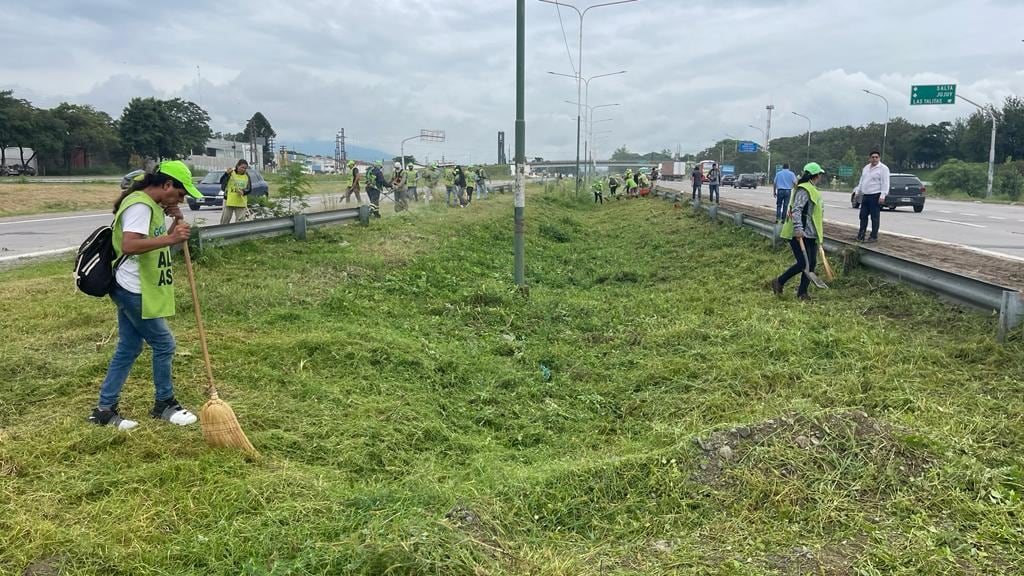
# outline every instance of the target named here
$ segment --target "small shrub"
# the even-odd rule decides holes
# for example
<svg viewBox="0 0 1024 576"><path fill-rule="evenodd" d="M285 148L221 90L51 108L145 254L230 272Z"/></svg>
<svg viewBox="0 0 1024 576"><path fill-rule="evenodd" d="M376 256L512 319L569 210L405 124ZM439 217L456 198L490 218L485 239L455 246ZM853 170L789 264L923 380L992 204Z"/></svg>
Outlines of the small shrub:
<svg viewBox="0 0 1024 576"><path fill-rule="evenodd" d="M985 193L987 177L986 169L982 165L971 164L954 159L946 162L935 171L933 178L934 188L938 194L943 195L963 194L974 197L984 197Z"/></svg>

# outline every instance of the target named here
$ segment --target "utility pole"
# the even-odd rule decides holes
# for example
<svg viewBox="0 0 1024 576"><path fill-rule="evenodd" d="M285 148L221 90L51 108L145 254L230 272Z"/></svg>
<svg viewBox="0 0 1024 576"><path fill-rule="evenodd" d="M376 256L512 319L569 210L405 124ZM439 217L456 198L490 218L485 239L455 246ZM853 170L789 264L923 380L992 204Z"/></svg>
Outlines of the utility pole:
<svg viewBox="0 0 1024 576"><path fill-rule="evenodd" d="M525 36L526 0L517 0L517 58L516 81L515 161L516 165L514 199L514 283L521 288L525 288L524 269L524 258L525 254L524 237L525 187L525 136L526 132L525 119ZM577 187L579 176L577 156Z"/></svg>
<svg viewBox="0 0 1024 576"><path fill-rule="evenodd" d="M766 106L767 114L766 137L766 146L768 161L768 169L766 173L766 179L770 180L772 178L771 171L772 164L771 163L771 150L770 146L771 134L771 122L772 112L775 107L770 104Z"/></svg>
<svg viewBox="0 0 1024 576"><path fill-rule="evenodd" d="M887 127L889 119L889 101L882 95L863 88L863 92L881 98L885 104L886 110L886 118L883 130L883 137L881 151L881 157L884 163L888 161L885 155L887 132Z"/></svg>

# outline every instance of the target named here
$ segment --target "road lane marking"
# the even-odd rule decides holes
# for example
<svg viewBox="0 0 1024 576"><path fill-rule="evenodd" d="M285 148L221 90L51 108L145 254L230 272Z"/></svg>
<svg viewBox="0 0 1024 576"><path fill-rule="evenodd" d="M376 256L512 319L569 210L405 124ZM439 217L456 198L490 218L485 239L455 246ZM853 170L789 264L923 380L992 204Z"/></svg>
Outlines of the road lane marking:
<svg viewBox="0 0 1024 576"><path fill-rule="evenodd" d="M977 215L978 214L968 213L958 213L962 216L976 217Z"/></svg>
<svg viewBox="0 0 1024 576"><path fill-rule="evenodd" d="M949 223L971 227L980 228L986 228L986 226L969 223L962 222L953 220L943 219L930 219L931 221L938 222Z"/></svg>
<svg viewBox="0 0 1024 576"><path fill-rule="evenodd" d="M78 247L74 246L56 249L36 252L18 254L9 256L0 256L0 262L3 262L17 260L25 258L32 258L44 256L53 255L77 251Z"/></svg>
<svg viewBox="0 0 1024 576"><path fill-rule="evenodd" d="M46 218L27 220L0 222L0 226L6 225L34 223L40 222L55 221L71 219L94 218L103 216L106 217L113 217L108 213L98 213L96 214L82 215L58 217Z"/></svg>
<svg viewBox="0 0 1024 576"><path fill-rule="evenodd" d="M939 210L940 213L945 214L951 214L954 212L943 210Z"/></svg>
<svg viewBox="0 0 1024 576"><path fill-rule="evenodd" d="M1006 218L994 216L990 216L987 218L991 219L996 220L1006 220Z"/></svg>

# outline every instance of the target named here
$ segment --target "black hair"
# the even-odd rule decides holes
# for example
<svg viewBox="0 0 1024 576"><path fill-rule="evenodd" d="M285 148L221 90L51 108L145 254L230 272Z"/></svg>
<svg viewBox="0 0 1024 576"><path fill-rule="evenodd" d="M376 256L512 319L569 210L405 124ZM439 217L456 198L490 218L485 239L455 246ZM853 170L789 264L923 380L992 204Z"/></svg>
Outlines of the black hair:
<svg viewBox="0 0 1024 576"><path fill-rule="evenodd" d="M823 173L813 174L813 175L806 171L804 171L796 184L799 185L808 182L814 178L821 175Z"/></svg>
<svg viewBox="0 0 1024 576"><path fill-rule="evenodd" d="M113 213L116 214L120 208L122 201L129 195L134 192L145 189L151 186L161 186L168 181L172 182L173 187L184 190L185 186L174 178L166 174L159 172L151 173L146 171L142 178L132 180L131 185L125 190L120 195L115 201L113 207ZM159 167L157 166L154 171Z"/></svg>
<svg viewBox="0 0 1024 576"><path fill-rule="evenodd" d="M235 169L244 164L247 168L249 165L248 161L243 158L241 159L240 159L236 162Z"/></svg>
<svg viewBox="0 0 1024 576"><path fill-rule="evenodd" d="M880 152L877 150L873 150L869 153L869 157L873 155L879 155L880 157Z"/></svg>
<svg viewBox="0 0 1024 576"><path fill-rule="evenodd" d="M788 163L784 163L783 165L783 169L789 169L789 165Z"/></svg>

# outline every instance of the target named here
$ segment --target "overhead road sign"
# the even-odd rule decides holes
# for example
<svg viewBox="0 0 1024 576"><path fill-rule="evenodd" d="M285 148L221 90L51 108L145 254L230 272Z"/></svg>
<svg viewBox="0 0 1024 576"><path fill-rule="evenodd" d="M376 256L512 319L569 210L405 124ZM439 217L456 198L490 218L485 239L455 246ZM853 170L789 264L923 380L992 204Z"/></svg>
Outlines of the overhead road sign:
<svg viewBox="0 0 1024 576"><path fill-rule="evenodd" d="M910 105L946 105L955 103L956 93L956 84L949 84L947 85L912 85Z"/></svg>
<svg viewBox="0 0 1024 576"><path fill-rule="evenodd" d="M756 142L746 141L742 141L738 143L738 152L743 153L755 153L759 151L760 147Z"/></svg>

